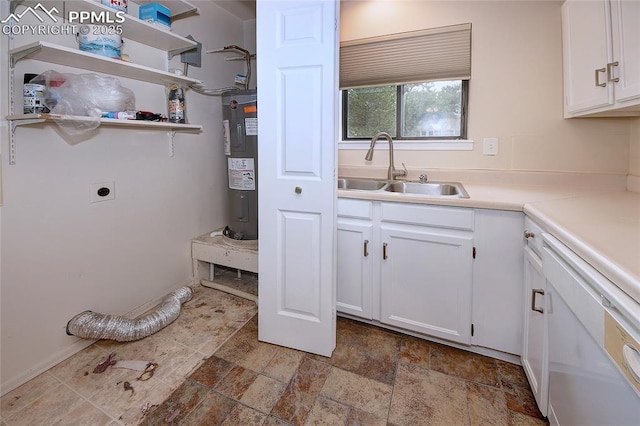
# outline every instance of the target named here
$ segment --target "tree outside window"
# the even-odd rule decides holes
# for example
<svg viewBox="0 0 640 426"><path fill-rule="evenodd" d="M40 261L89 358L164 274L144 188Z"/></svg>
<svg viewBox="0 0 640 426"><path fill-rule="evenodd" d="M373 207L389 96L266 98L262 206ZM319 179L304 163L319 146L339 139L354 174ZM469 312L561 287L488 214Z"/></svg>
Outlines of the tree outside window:
<svg viewBox="0 0 640 426"><path fill-rule="evenodd" d="M386 131L396 139L458 139L466 137L466 110L468 87L468 80L454 80L450 81L439 81L350 89L343 91L343 140L369 139L379 131Z"/></svg>

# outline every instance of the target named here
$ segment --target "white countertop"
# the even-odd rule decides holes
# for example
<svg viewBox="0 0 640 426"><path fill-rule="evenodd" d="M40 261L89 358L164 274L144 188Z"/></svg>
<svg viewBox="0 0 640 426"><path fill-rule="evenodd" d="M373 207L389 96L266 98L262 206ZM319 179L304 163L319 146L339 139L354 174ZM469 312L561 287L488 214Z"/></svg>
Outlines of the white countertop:
<svg viewBox="0 0 640 426"><path fill-rule="evenodd" d="M525 204L524 212L546 228L552 234L640 304L640 194L626 191L620 191L606 194L601 193L568 198L534 202Z"/></svg>
<svg viewBox="0 0 640 426"><path fill-rule="evenodd" d="M408 194L388 192L383 190L374 191L338 190L338 197L383 201L454 206L500 210L523 211L524 205L527 203L572 197L579 195L587 195L596 192L604 192L604 190L594 190L534 185L481 184L461 182L469 195L469 199L450 197L432 197L415 194Z"/></svg>
<svg viewBox="0 0 640 426"><path fill-rule="evenodd" d="M378 191L337 190L340 198L356 198L383 201L415 203L516 211L522 211L532 218L640 304L640 193L627 191L619 185L575 185L571 180L549 179L542 185L533 185L529 182L511 185L500 181L492 182L486 180L480 183L463 179L439 179L461 182L469 195L470 199L446 198L436 198Z"/></svg>

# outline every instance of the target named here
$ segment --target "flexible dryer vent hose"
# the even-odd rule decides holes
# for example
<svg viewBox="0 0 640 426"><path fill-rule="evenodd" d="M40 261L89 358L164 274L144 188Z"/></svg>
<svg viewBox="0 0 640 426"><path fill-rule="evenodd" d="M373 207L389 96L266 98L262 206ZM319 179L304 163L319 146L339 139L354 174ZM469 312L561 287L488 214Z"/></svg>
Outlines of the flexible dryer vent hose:
<svg viewBox="0 0 640 426"><path fill-rule="evenodd" d="M105 339L123 342L139 340L161 330L175 320L179 316L182 304L190 300L192 296L191 288L185 286L174 291L167 296L156 310L138 319L130 319L119 316L97 313L90 311L83 312L73 317L67 324L66 330L67 334L89 339Z"/></svg>

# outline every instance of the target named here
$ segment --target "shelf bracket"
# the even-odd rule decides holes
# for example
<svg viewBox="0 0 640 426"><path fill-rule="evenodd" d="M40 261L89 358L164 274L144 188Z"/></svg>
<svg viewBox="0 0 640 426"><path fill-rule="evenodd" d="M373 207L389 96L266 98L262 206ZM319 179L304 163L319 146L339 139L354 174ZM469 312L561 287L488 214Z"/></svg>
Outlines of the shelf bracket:
<svg viewBox="0 0 640 426"><path fill-rule="evenodd" d="M172 21L178 19L180 19L185 16L191 14L195 14L199 13L199 8L195 6L192 6L192 7L176 14L171 16Z"/></svg>
<svg viewBox="0 0 640 426"><path fill-rule="evenodd" d="M42 47L41 45L37 45L30 48L18 51L10 55L10 68L14 68L17 62L22 59L28 56L41 49Z"/></svg>
<svg viewBox="0 0 640 426"><path fill-rule="evenodd" d="M169 156L172 157L174 156L174 139L176 132L176 131L171 130L173 131L167 132L167 134L169 141Z"/></svg>
<svg viewBox="0 0 640 426"><path fill-rule="evenodd" d="M168 57L169 61L170 60L175 56L187 51L193 50L197 49L197 46L191 46L182 48L167 51Z"/></svg>
<svg viewBox="0 0 640 426"><path fill-rule="evenodd" d="M41 123L47 120L44 119L28 119L30 120L10 121L9 147L9 165L16 165L16 150L15 135L15 131L17 127L23 125L27 125Z"/></svg>

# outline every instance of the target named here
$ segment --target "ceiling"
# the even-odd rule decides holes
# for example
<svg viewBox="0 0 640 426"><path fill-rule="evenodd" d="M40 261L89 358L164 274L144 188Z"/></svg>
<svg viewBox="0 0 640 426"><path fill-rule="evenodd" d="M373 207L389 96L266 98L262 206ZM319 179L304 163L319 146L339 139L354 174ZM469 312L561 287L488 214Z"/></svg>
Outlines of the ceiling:
<svg viewBox="0 0 640 426"><path fill-rule="evenodd" d="M235 16L242 20L250 20L256 18L256 4L255 0L211 0L216 4L229 12Z"/></svg>

